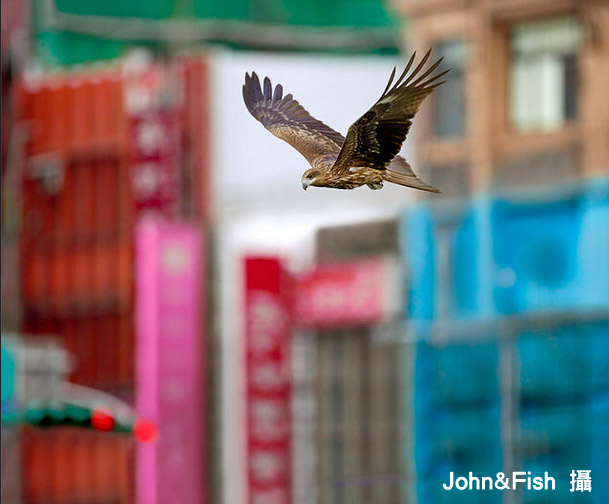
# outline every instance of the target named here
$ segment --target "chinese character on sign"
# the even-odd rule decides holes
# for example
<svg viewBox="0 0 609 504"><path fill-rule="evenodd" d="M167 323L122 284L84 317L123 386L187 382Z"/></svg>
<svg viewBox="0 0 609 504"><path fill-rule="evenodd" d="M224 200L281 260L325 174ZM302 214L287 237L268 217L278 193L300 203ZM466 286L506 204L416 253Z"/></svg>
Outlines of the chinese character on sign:
<svg viewBox="0 0 609 504"><path fill-rule="evenodd" d="M256 451L252 453L250 463L253 477L256 481L261 482L268 483L281 478L285 478L287 464L285 458L281 452L275 452Z"/></svg>
<svg viewBox="0 0 609 504"><path fill-rule="evenodd" d="M279 441L287 434L288 428L288 422L287 409L281 401L258 399L254 399L251 404L251 432L252 436L256 441L265 442Z"/></svg>
<svg viewBox="0 0 609 504"><path fill-rule="evenodd" d="M131 192L137 212L160 213L173 218L180 195L180 133L179 112L177 107L166 107L159 109L152 109L132 114L130 119L131 167L132 183Z"/></svg>
<svg viewBox="0 0 609 504"><path fill-rule="evenodd" d="M278 362L270 360L265 360L263 361L256 361L252 367L250 379L252 386L259 391L265 391L263 392L280 390L285 384L286 379L284 378L282 369Z"/></svg>
<svg viewBox="0 0 609 504"><path fill-rule="evenodd" d="M577 491L580 492L585 492L583 491L591 492L591 483L590 470L574 470L570 473L571 479L571 487L570 491L573 492Z"/></svg>

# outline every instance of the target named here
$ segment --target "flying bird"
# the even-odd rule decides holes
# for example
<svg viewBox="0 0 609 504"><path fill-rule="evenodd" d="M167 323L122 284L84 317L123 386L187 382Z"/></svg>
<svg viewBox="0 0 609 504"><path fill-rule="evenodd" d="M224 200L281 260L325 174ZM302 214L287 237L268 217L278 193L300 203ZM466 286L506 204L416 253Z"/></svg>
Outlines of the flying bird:
<svg viewBox="0 0 609 504"><path fill-rule="evenodd" d="M402 73L392 86L396 73L395 66L381 96L369 110L349 127L346 138L309 114L290 94L284 96L281 83L273 88L270 80L266 76L262 88L257 73L246 74L243 89L243 97L248 110L267 130L288 143L302 154L312 167L302 174L302 185L305 190L310 186L351 189L366 185L372 189L382 189L384 181L440 194L438 189L420 180L405 159L398 154L411 126L414 117L423 99L444 82L437 80L450 70L432 74L441 63L442 57L421 73L430 56L430 49L414 69L408 73L415 61L416 51L411 57Z"/></svg>

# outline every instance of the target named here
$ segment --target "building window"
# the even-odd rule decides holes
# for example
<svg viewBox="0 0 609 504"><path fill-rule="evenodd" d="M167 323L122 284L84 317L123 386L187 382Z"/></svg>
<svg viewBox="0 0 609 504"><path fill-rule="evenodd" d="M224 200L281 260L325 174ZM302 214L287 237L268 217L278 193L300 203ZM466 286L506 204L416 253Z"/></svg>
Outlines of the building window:
<svg viewBox="0 0 609 504"><path fill-rule="evenodd" d="M578 77L577 53L582 41L581 27L576 19L568 18L521 24L512 30L510 40L511 61L510 66L510 113L512 126L519 131L546 131L558 129L568 122L576 118L578 105Z"/></svg>
<svg viewBox="0 0 609 504"><path fill-rule="evenodd" d="M435 136L441 138L459 138L464 136L466 125L465 82L465 74L467 55L467 43L459 39L442 41L436 45L436 55L445 57L439 70L452 68L446 77L446 83L436 89L433 95L432 129Z"/></svg>

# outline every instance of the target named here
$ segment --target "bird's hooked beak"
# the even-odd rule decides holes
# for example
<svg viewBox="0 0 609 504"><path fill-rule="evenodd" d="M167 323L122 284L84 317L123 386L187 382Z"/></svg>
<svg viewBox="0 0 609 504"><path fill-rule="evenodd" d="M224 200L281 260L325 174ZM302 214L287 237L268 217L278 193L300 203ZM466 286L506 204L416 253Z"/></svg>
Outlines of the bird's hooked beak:
<svg viewBox="0 0 609 504"><path fill-rule="evenodd" d="M303 189L306 190L309 186L314 185L320 180L321 174L320 170L308 170L301 176L301 181Z"/></svg>

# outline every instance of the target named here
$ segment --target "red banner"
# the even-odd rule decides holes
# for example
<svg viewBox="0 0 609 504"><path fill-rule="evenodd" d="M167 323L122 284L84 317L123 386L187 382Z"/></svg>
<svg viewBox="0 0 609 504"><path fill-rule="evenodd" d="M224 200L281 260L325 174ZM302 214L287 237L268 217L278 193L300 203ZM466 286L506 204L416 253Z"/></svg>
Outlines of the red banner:
<svg viewBox="0 0 609 504"><path fill-rule="evenodd" d="M376 258L359 261L322 265L312 272L301 275L295 280L294 315L296 323L301 326L315 328L343 327L374 324L389 319L398 311L398 300L399 276L393 261L383 258Z"/></svg>
<svg viewBox="0 0 609 504"><path fill-rule="evenodd" d="M245 295L246 318L247 420L247 460L250 504L289 504L292 498L291 487L291 397L289 359L290 347L290 320L285 285L287 278L283 271L279 260L275 258L246 258L245 265L246 291Z"/></svg>
<svg viewBox="0 0 609 504"><path fill-rule="evenodd" d="M180 172L179 151L180 141L179 118L177 109L173 107L165 107L136 113L131 116L130 125L132 153L131 171L132 193L137 212L159 213L169 217L177 217L180 192Z"/></svg>

